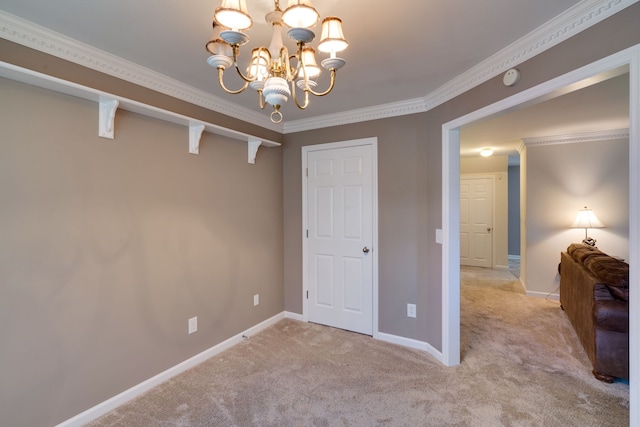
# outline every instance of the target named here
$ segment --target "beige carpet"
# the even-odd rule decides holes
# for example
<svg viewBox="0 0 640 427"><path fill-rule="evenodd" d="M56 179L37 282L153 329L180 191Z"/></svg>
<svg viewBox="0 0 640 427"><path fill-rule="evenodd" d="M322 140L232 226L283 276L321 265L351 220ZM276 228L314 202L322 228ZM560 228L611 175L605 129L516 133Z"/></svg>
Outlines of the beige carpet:
<svg viewBox="0 0 640 427"><path fill-rule="evenodd" d="M462 268L462 365L447 369L427 354L340 330L289 320L283 321L95 421L91 426L483 426L628 426L629 387L624 381L606 385L592 378L588 360L558 303L525 296L509 270L495 271L474 268Z"/></svg>

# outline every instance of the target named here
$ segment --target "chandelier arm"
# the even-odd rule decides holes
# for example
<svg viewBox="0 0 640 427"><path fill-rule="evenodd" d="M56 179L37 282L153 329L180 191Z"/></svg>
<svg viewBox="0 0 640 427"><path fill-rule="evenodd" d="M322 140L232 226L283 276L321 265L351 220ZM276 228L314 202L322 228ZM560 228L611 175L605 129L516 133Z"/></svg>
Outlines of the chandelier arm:
<svg viewBox="0 0 640 427"><path fill-rule="evenodd" d="M316 96L324 96L330 93L335 85L335 81L336 71L335 69L330 69L331 73L330 78L331 76L330 84L329 88L323 92L316 92L312 89L308 87L308 91L312 94Z"/></svg>
<svg viewBox="0 0 640 427"><path fill-rule="evenodd" d="M301 66L301 47L299 53L296 69L293 75L298 76L300 70L302 70L303 78L305 84L305 88L303 89L304 95L304 103L301 105L297 98L296 91L296 84L295 80L291 80L292 93L292 97L296 105L299 109L303 110L307 108L309 104L308 85L308 79L305 66Z"/></svg>
<svg viewBox="0 0 640 427"><path fill-rule="evenodd" d="M299 109L303 110L307 108L309 104L309 98L308 91L304 91L304 104L302 105L301 106L299 102L295 95L293 96L295 104Z"/></svg>
<svg viewBox="0 0 640 427"><path fill-rule="evenodd" d="M238 74L245 82L250 83L258 80L258 75L253 78L248 77L243 74L238 65L239 47L238 45L233 45L233 63L236 70ZM257 49L259 50L258 55L258 60L259 62L261 57L260 54L262 51L266 51L268 54L268 48L261 46Z"/></svg>
<svg viewBox="0 0 640 427"><path fill-rule="evenodd" d="M237 94L241 93L247 88L249 83L245 81L243 85L240 89L235 90L231 90L229 89L224 85L223 78L224 69L222 68L218 68L218 72L219 82L220 85L224 91L230 94Z"/></svg>
<svg viewBox="0 0 640 427"><path fill-rule="evenodd" d="M234 44L233 47L233 63L236 70L238 74L245 82L245 83L249 83L252 81L251 80L245 77L239 69L238 64L239 50L239 46Z"/></svg>
<svg viewBox="0 0 640 427"><path fill-rule="evenodd" d="M243 73L242 73L237 65L235 65L235 68L239 76L244 80L246 86L249 83L256 81L256 78L251 79L243 75Z"/></svg>
<svg viewBox="0 0 640 427"><path fill-rule="evenodd" d="M292 93L292 97L296 105L299 109L303 110L307 108L309 104L309 100L308 91L304 89L304 102L301 106L297 98L296 91L296 86L295 82L291 81Z"/></svg>
<svg viewBox="0 0 640 427"><path fill-rule="evenodd" d="M297 55L291 55L289 58L289 64L293 58L297 59L296 63L296 67L293 71L292 69L292 76L298 76L299 73L301 69L301 61L299 60Z"/></svg>
<svg viewBox="0 0 640 427"><path fill-rule="evenodd" d="M257 90L259 99L259 105L260 109L264 109L265 108L267 104L264 102L263 97L263 90L261 89L260 89Z"/></svg>
<svg viewBox="0 0 640 427"><path fill-rule="evenodd" d="M303 56L302 55L302 51L305 44L302 42L297 43L297 44L297 51L295 55L291 55L288 59L287 65L288 70L291 70L290 64L290 60L295 57L296 61L296 67L292 74L289 75L290 78L288 80L292 81L294 80L293 76L298 76L301 69L305 80L305 84L307 79L306 74L306 68L305 68L302 60Z"/></svg>

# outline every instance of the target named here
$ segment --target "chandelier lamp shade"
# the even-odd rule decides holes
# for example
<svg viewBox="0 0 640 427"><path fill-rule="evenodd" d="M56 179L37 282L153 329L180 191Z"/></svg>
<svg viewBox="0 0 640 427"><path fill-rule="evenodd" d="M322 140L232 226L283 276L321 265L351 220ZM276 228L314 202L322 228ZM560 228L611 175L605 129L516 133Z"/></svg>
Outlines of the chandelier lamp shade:
<svg viewBox="0 0 640 427"><path fill-rule="evenodd" d="M217 70L219 84L224 91L231 94L239 94L249 87L258 93L259 106L262 110L268 105L274 107L269 119L274 123L280 123L283 118L280 108L291 96L298 108L305 109L309 106L310 94L316 96L324 96L330 93L334 88L337 70L343 67L346 63L344 59L337 57L337 53L349 47L343 33L341 19L336 17L327 17L322 20L321 37L317 49L330 56L321 62L322 68L317 65L314 48L309 45L316 37L311 29L319 22L320 16L310 0L288 0L286 9L280 10L280 0L274 0L274 10L266 14L265 19L272 29L272 37L269 47L261 46L252 49L248 64L242 68L239 64L240 49L249 42L249 36L242 31L252 28L253 20L247 9L246 0L222 0L221 5L215 11L213 21L213 37L206 45L206 50L211 54L207 60L208 64ZM236 89L228 89L224 82L224 71L233 67L242 80L241 86ZM317 80L323 69L330 71L330 80L328 88L323 91L315 91L318 85ZM296 44L296 53L290 56L289 51L283 42L282 31L284 26L289 27L287 34ZM295 88L302 93L299 101Z"/></svg>

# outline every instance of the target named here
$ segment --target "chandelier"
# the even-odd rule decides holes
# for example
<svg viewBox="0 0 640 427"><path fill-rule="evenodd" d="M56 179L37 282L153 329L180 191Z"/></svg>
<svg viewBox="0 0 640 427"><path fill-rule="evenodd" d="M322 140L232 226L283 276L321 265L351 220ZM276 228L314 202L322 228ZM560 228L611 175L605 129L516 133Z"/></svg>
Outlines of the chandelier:
<svg viewBox="0 0 640 427"><path fill-rule="evenodd" d="M221 6L215 10L213 22L214 34L212 38L206 45L206 50L212 54L207 60L208 64L217 69L219 84L226 93L239 94L249 87L257 91L260 109L264 109L268 103L274 108L270 116L272 123L280 123L283 118L280 108L291 96L299 109L306 109L309 104L309 95L324 96L331 92L335 83L336 71L345 65L345 60L336 56L337 52L344 50L348 45L343 35L341 18L327 17L322 20L322 30L318 50L330 55L321 62L322 67L330 72L330 85L325 91L317 91L317 78L322 71L316 62L314 49L309 45L316 36L310 29L319 21L319 13L312 5L310 0L289 0L284 12L279 7L280 0L274 0L274 10L265 15L265 19L272 28L272 38L269 47L261 46L253 49L247 66L243 72L238 64L240 47L249 42L249 36L241 31L248 29L253 25L253 21L247 10L246 0L222 0ZM232 65L243 82L241 87L233 90L226 87L223 80L224 71ZM283 24L289 27L288 36L296 43L297 47L295 55L290 56L282 38L282 30ZM303 93L301 102L296 95L296 87Z"/></svg>

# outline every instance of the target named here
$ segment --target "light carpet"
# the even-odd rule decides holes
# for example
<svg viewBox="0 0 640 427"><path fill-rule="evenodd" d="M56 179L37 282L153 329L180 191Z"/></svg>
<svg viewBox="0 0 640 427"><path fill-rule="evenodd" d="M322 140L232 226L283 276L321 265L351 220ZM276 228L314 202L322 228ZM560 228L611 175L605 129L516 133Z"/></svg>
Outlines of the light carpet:
<svg viewBox="0 0 640 427"><path fill-rule="evenodd" d="M462 363L456 367L445 367L428 354L352 333L315 324L284 320L94 421L90 426L460 426L623 426L629 423L629 388L626 382L606 384L593 378L589 362L566 316L555 301L527 297L509 271L463 267L461 274L461 331Z"/></svg>

